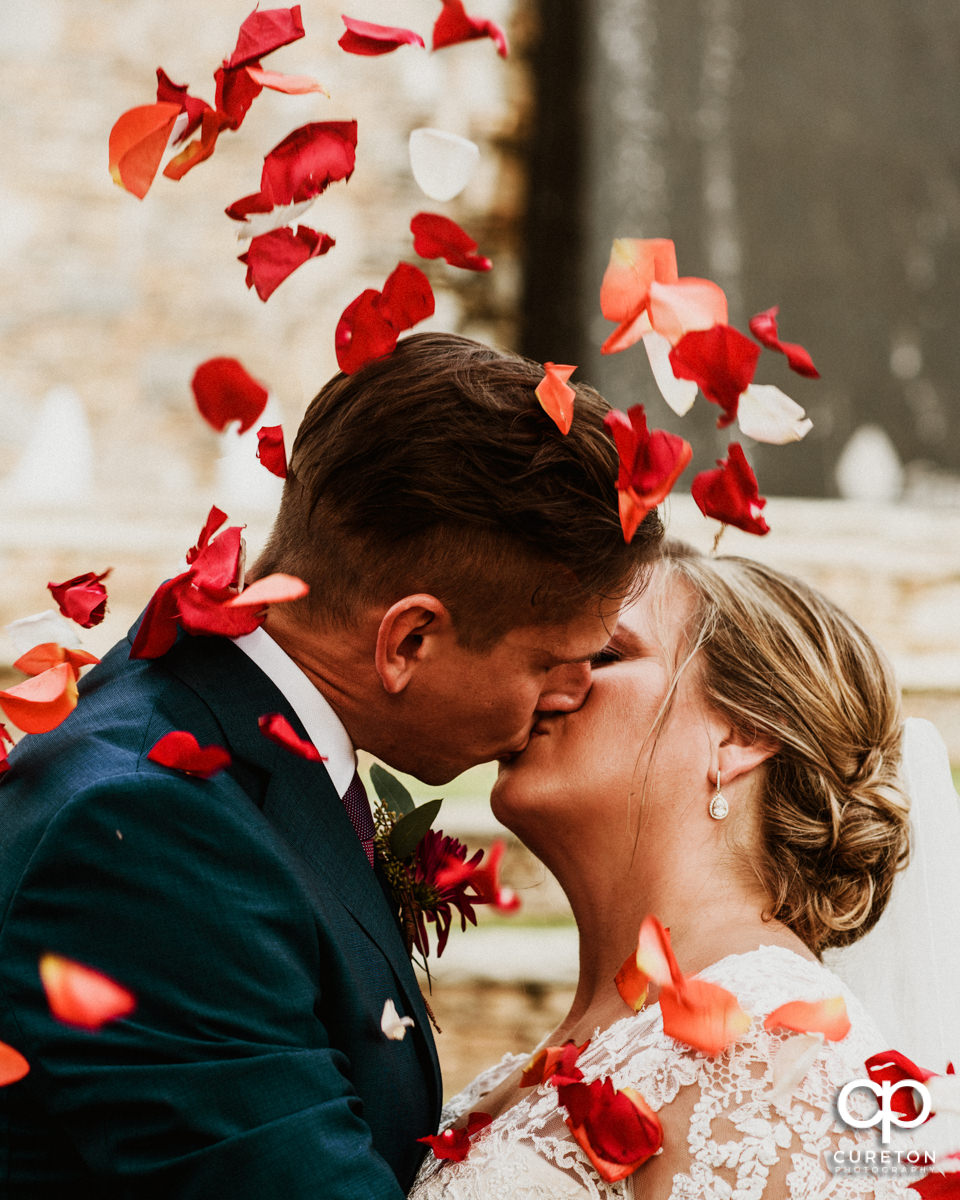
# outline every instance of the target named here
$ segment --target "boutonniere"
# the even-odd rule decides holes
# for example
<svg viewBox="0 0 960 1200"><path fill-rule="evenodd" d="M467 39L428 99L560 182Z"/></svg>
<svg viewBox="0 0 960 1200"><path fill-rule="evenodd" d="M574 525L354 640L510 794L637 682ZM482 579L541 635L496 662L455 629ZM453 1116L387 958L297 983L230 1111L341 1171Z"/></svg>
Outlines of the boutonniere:
<svg viewBox="0 0 960 1200"><path fill-rule="evenodd" d="M492 904L503 913L517 910L520 898L499 883L499 865L505 845L502 841L495 842L484 864L484 850L478 850L468 857L468 847L457 839L432 828L443 799L433 799L417 806L407 788L398 779L376 763L369 770L375 799L373 806L376 846L380 863L395 900L408 953L426 973L429 986L430 925L434 926L436 957L442 955L457 913L462 931L476 922L475 906Z"/></svg>

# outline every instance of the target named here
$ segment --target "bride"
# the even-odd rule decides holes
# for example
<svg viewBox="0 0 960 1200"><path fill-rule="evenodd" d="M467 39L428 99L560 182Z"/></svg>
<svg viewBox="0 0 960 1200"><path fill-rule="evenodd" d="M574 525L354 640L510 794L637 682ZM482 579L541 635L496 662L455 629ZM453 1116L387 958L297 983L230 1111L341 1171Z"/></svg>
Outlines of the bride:
<svg viewBox="0 0 960 1200"><path fill-rule="evenodd" d="M543 1200L547 1197L723 1198L903 1196L904 1181L871 1174L831 1174L826 1165L859 1146L877 1148L876 1131L850 1129L838 1120L835 1104L842 1085L866 1075L864 1059L891 1046L851 991L820 962L823 950L852 943L877 923L908 852L908 804L899 782L901 719L896 685L885 661L854 621L809 587L759 563L737 558L708 559L672 544L643 595L624 612L610 643L596 661L593 687L580 711L542 717L525 751L502 764L492 798L493 811L557 876L572 906L581 939L579 981L570 1013L544 1043L547 1058L509 1055L445 1107L442 1146L458 1142L466 1157L427 1157L411 1194L414 1200ZM649 1157L617 1182L604 1145L625 1138L623 1107L650 1134ZM677 1034L679 993L694 1010L693 1033ZM591 1144L589 1108L602 1135ZM827 1000L798 1012L781 1006Z"/></svg>

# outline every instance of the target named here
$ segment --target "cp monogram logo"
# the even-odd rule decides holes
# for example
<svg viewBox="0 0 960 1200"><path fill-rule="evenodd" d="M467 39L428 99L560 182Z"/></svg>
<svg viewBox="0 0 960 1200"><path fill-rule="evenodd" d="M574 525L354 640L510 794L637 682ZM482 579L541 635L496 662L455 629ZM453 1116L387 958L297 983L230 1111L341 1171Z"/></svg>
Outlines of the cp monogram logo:
<svg viewBox="0 0 960 1200"><path fill-rule="evenodd" d="M884 1145L890 1141L891 1125L901 1128L912 1128L922 1123L931 1111L931 1098L928 1090L923 1083L913 1080L901 1080L894 1084L884 1081L879 1084L867 1079L857 1079L846 1084L839 1093L837 1103L838 1112L845 1123L853 1128L864 1129L881 1124L881 1141ZM867 1089L875 1095L879 1103L879 1110L868 1119L858 1119L849 1112L849 1096L857 1089ZM917 1116L912 1119L903 1118L892 1106L892 1096L900 1089L908 1089L917 1093L922 1103Z"/></svg>

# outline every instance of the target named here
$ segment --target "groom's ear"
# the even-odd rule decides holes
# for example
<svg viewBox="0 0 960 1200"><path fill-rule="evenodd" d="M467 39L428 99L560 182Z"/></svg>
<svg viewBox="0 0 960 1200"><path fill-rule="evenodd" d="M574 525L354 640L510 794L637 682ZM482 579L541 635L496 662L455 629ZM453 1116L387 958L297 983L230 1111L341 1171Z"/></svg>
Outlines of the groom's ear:
<svg viewBox="0 0 960 1200"><path fill-rule="evenodd" d="M717 780L717 771L719 771L721 787L749 773L765 762L780 749L780 743L756 732L746 733L728 725L716 749L711 782L715 784Z"/></svg>
<svg viewBox="0 0 960 1200"><path fill-rule="evenodd" d="M398 600L386 610L379 624L375 650L375 665L384 689L390 694L398 694L406 688L416 669L428 658L431 639L453 634L453 621L444 603L431 594L414 594Z"/></svg>

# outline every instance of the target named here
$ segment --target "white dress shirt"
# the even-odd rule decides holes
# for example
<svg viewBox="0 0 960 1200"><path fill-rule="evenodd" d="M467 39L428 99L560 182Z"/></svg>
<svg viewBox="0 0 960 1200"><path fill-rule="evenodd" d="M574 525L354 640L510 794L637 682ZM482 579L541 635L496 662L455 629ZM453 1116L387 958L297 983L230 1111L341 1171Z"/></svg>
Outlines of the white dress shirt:
<svg viewBox="0 0 960 1200"><path fill-rule="evenodd" d="M232 639L237 646L262 670L281 692L301 721L308 736L320 754L326 757L325 767L339 795L343 797L357 769L356 753L346 729L324 696L271 636L261 627L248 634Z"/></svg>

